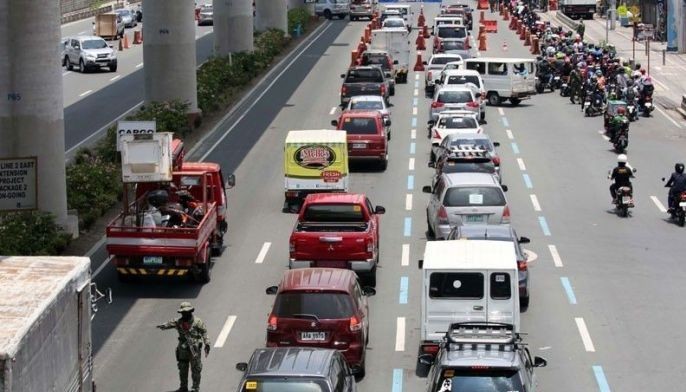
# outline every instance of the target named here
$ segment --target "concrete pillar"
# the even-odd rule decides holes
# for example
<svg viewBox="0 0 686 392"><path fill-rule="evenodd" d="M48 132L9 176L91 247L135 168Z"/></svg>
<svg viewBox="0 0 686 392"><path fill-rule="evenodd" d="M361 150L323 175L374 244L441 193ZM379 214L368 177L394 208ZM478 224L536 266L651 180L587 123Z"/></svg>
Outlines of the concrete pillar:
<svg viewBox="0 0 686 392"><path fill-rule="evenodd" d="M253 51L253 15L252 0L213 0L214 44L216 54L220 56L224 56L234 52L248 52Z"/></svg>
<svg viewBox="0 0 686 392"><path fill-rule="evenodd" d="M300 7L305 7L305 5L306 5L304 0L287 0L287 9L289 10Z"/></svg>
<svg viewBox="0 0 686 392"><path fill-rule="evenodd" d="M194 11L194 2L187 0L144 0L143 5L143 13L144 17L143 30L144 41L143 48L145 87L145 102L159 102L177 99L190 103L189 113L198 113L197 94L196 59L196 45Z"/></svg>
<svg viewBox="0 0 686 392"><path fill-rule="evenodd" d="M287 34L290 34L287 30L287 11L286 0L255 0L256 12L256 19L255 23L257 31L264 31L270 29L278 29L283 31Z"/></svg>
<svg viewBox="0 0 686 392"><path fill-rule="evenodd" d="M61 38L60 21L60 2L52 1L0 0L0 158L37 157L37 209L55 214L57 222L70 231L74 230L74 221L67 218L63 90L62 70L59 65L60 53L58 46Z"/></svg>

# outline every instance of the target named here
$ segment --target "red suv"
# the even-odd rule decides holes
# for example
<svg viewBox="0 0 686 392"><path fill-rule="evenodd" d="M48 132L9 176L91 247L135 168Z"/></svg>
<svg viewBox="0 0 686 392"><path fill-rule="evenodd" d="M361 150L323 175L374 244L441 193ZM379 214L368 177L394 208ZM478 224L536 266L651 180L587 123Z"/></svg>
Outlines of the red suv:
<svg viewBox="0 0 686 392"><path fill-rule="evenodd" d="M375 294L375 290L371 288L361 288L354 272L349 270L332 268L304 268L285 271L279 286L267 287L266 294L276 294L272 311L268 317L266 347L313 347L337 349L342 353L355 374L362 378L365 371L365 355L369 332L369 311L366 297Z"/></svg>
<svg viewBox="0 0 686 392"><path fill-rule="evenodd" d="M348 151L350 160L375 160L379 162L382 170L387 169L388 159L388 144L389 136L386 128L391 126L390 119L384 119L381 113L377 111L344 111L338 120L332 120L331 124L339 130L343 130L347 132Z"/></svg>

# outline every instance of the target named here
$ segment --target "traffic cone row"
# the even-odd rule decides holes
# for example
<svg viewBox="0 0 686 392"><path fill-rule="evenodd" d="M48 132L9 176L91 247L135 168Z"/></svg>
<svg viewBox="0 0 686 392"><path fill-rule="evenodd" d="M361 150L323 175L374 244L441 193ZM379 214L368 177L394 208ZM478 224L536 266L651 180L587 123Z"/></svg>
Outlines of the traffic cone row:
<svg viewBox="0 0 686 392"><path fill-rule="evenodd" d="M516 17L512 17L509 25L509 29L512 30L516 30L517 23L517 19Z"/></svg>
<svg viewBox="0 0 686 392"><path fill-rule="evenodd" d="M531 54L536 55L540 54L539 39L536 35L533 35L531 39Z"/></svg>
<svg viewBox="0 0 686 392"><path fill-rule="evenodd" d="M428 28L425 24L423 27L422 34L426 40L427 39L431 36L430 35L428 29Z"/></svg>
<svg viewBox="0 0 686 392"><path fill-rule="evenodd" d="M426 71L425 70L425 69L422 58L422 52L417 52L417 57L415 65L413 70L416 72Z"/></svg>
<svg viewBox="0 0 686 392"><path fill-rule="evenodd" d="M142 30L140 31L135 31L134 34L133 44L138 45L143 43L143 39Z"/></svg>
<svg viewBox="0 0 686 392"><path fill-rule="evenodd" d="M418 34L416 41L416 48L419 52L419 50L424 50L426 49L424 36L420 33L421 34Z"/></svg>
<svg viewBox="0 0 686 392"><path fill-rule="evenodd" d="M352 50L351 53L351 60L350 67L356 66L359 54L357 50Z"/></svg>
<svg viewBox="0 0 686 392"><path fill-rule="evenodd" d="M423 13L423 4L420 9L420 12L418 18L418 26L421 27L425 26L425 17Z"/></svg>

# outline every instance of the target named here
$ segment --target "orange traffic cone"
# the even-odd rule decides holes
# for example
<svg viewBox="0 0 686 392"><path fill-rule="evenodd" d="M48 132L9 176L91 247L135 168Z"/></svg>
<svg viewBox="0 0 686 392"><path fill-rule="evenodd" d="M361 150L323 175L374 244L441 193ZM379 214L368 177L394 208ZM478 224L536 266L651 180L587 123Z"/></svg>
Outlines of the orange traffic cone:
<svg viewBox="0 0 686 392"><path fill-rule="evenodd" d="M525 37L524 46L530 46L531 44L531 34L529 28L526 28L525 33Z"/></svg>
<svg viewBox="0 0 686 392"><path fill-rule="evenodd" d="M350 66L352 67L356 65L357 65L358 51L356 50L352 50L351 53L351 61Z"/></svg>
<svg viewBox="0 0 686 392"><path fill-rule="evenodd" d="M480 17L479 21L483 21L485 18L485 11L481 11L480 13Z"/></svg>
<svg viewBox="0 0 686 392"><path fill-rule="evenodd" d="M534 35L535 36L532 36L531 50L531 54L535 55L540 54L539 41L538 37Z"/></svg>
<svg viewBox="0 0 686 392"><path fill-rule="evenodd" d="M365 43L370 44L371 44L371 31L367 26L364 31L364 39Z"/></svg>
<svg viewBox="0 0 686 392"><path fill-rule="evenodd" d="M428 28L425 24L423 27L422 34L426 40L427 39L431 36L430 35L428 29Z"/></svg>
<svg viewBox="0 0 686 392"><path fill-rule="evenodd" d="M360 54L366 51L367 49L367 47L364 41L364 37L361 37L360 41L358 45L358 51Z"/></svg>
<svg viewBox="0 0 686 392"><path fill-rule="evenodd" d="M424 62L423 64L422 56L421 52L417 52L417 58L416 63L414 67L414 71L418 72L421 71L425 71Z"/></svg>
<svg viewBox="0 0 686 392"><path fill-rule="evenodd" d="M142 31L135 31L134 34L133 44L136 45L143 44Z"/></svg>
<svg viewBox="0 0 686 392"><path fill-rule="evenodd" d="M124 42L123 45L125 49L129 49L130 47L129 39L127 34L124 34L123 39Z"/></svg>
<svg viewBox="0 0 686 392"><path fill-rule="evenodd" d="M507 8L505 7L503 7L504 11L503 12L504 21L506 21L510 20L509 12Z"/></svg>
<svg viewBox="0 0 686 392"><path fill-rule="evenodd" d="M487 41L487 36L485 33L483 33L478 36L479 41L479 51L486 51L487 49L487 44L486 39Z"/></svg>
<svg viewBox="0 0 686 392"><path fill-rule="evenodd" d="M420 9L420 13L418 17L418 25L419 27L423 27L425 24L425 17L423 13L423 4Z"/></svg>
<svg viewBox="0 0 686 392"><path fill-rule="evenodd" d="M423 36L423 34L418 34L416 41L416 45L417 50L425 50L426 48L425 44L425 40Z"/></svg>

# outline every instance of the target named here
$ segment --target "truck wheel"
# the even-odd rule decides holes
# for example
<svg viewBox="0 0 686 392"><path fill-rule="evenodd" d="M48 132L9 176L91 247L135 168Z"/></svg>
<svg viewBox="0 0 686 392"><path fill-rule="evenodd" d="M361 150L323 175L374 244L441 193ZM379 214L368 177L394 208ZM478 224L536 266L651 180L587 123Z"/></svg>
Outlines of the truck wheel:
<svg viewBox="0 0 686 392"><path fill-rule="evenodd" d="M332 19L332 15L330 10L328 9L327 8L324 12L324 16L326 19L330 20Z"/></svg>
<svg viewBox="0 0 686 392"><path fill-rule="evenodd" d="M79 64L79 72L84 73L86 73L86 68L85 64L82 59L80 59Z"/></svg>
<svg viewBox="0 0 686 392"><path fill-rule="evenodd" d="M210 252L208 252L206 258L205 263L200 265L199 270L196 275L195 278L197 282L202 284L209 283L211 279L211 261Z"/></svg>
<svg viewBox="0 0 686 392"><path fill-rule="evenodd" d="M498 94L499 93L491 92L493 93L489 93L487 97L488 101L488 104L491 106L496 106L500 105L501 100Z"/></svg>
<svg viewBox="0 0 686 392"><path fill-rule="evenodd" d="M224 243L224 233L219 233L221 234L217 234L215 243L214 244L211 248L212 256L217 257L218 257L222 254Z"/></svg>
<svg viewBox="0 0 686 392"><path fill-rule="evenodd" d="M367 286L374 287L376 287L376 276L377 268L376 266L368 273L364 274L363 279L363 284Z"/></svg>

